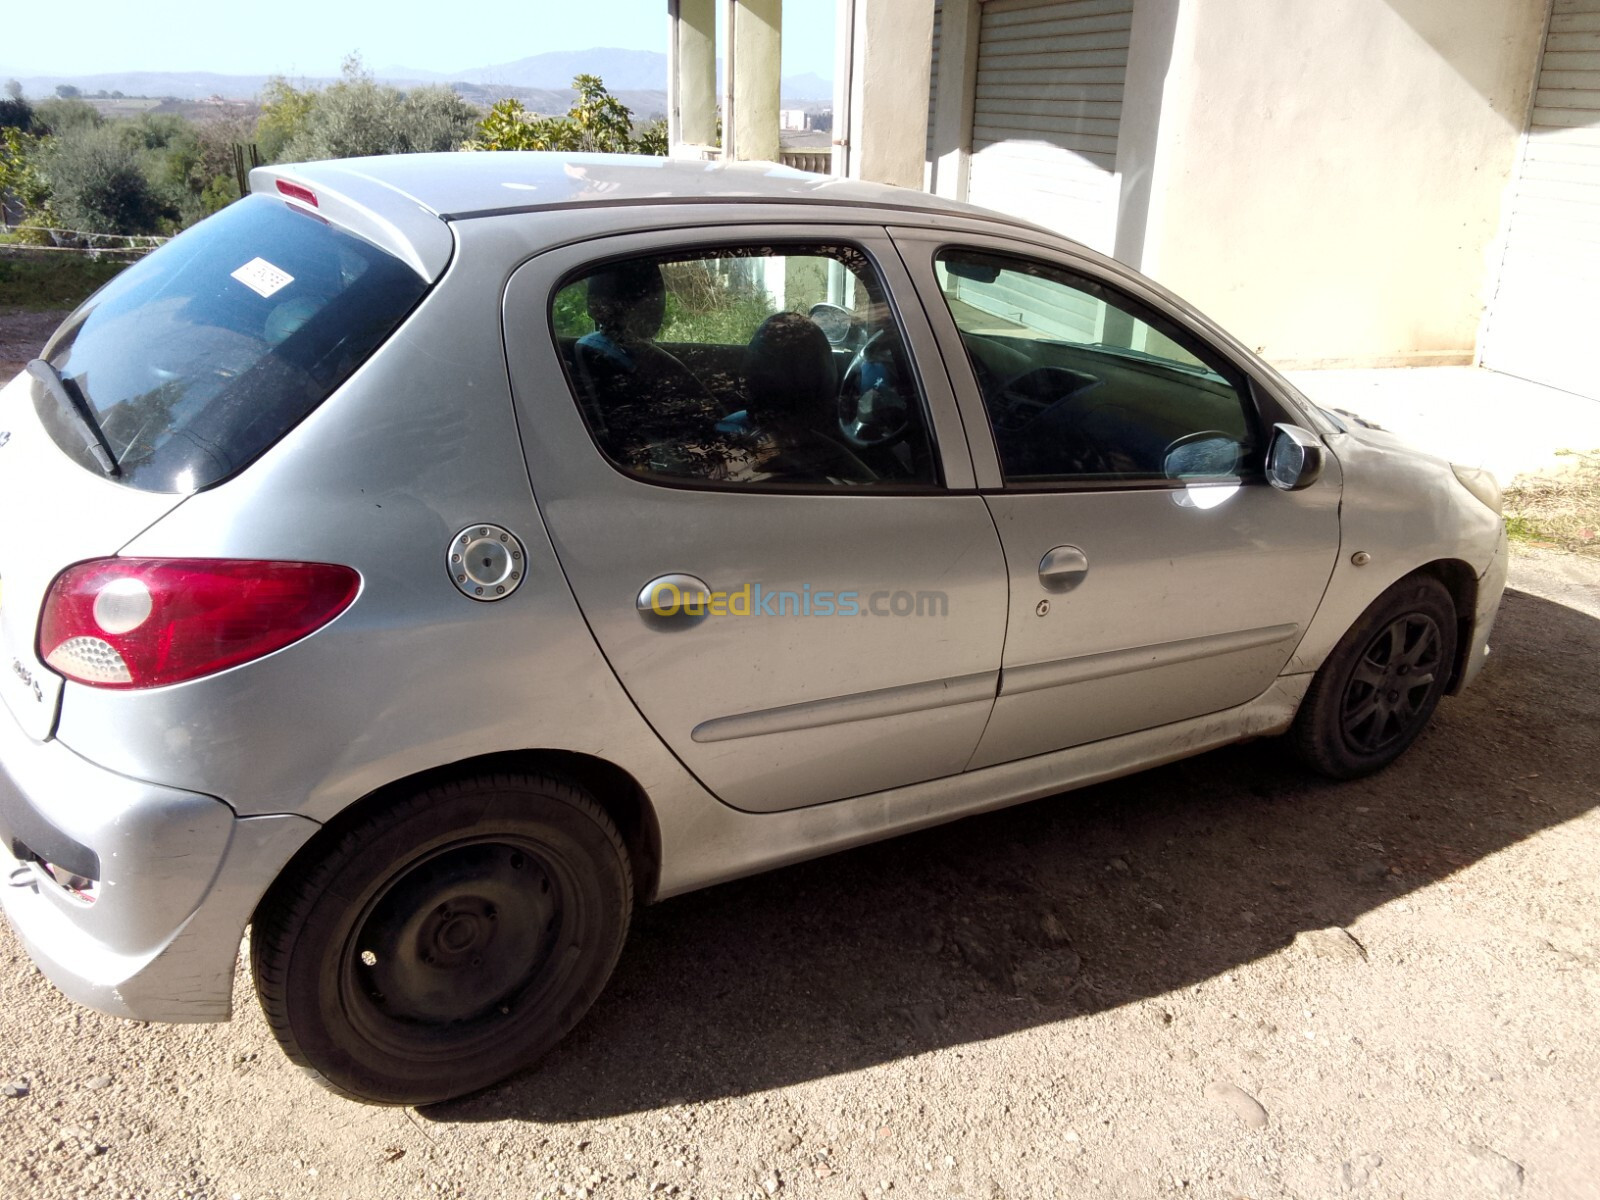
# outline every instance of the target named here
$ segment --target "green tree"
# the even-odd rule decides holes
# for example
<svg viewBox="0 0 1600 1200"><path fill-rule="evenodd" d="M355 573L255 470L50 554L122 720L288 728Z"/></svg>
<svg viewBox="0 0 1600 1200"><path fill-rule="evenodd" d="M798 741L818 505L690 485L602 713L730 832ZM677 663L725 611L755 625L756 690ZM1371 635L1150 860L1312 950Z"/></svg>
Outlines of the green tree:
<svg viewBox="0 0 1600 1200"><path fill-rule="evenodd" d="M60 135L100 126L105 120L94 106L83 100L74 98L50 98L42 101L34 107L34 122L36 131L49 134Z"/></svg>
<svg viewBox="0 0 1600 1200"><path fill-rule="evenodd" d="M257 144L267 161L299 161L381 154L454 150L476 126L479 111L447 87L431 86L403 92L375 81L354 55L346 60L341 80L320 91L297 91L281 80L270 83L257 131Z"/></svg>
<svg viewBox="0 0 1600 1200"><path fill-rule="evenodd" d="M82 94L81 89L74 85L66 84L58 84L55 89L56 96L62 99L74 99L79 98Z"/></svg>
<svg viewBox="0 0 1600 1200"><path fill-rule="evenodd" d="M47 204L49 197L48 183L37 169L42 139L27 134L13 127L0 128L0 201L8 197L25 213L40 210Z"/></svg>
<svg viewBox="0 0 1600 1200"><path fill-rule="evenodd" d="M50 186L50 208L69 228L95 233L122 234L153 234L169 227L177 215L162 200L146 175L140 155L124 132L114 127L95 127L53 137L38 167Z"/></svg>
<svg viewBox="0 0 1600 1200"><path fill-rule="evenodd" d="M34 109L25 99L9 96L0 100L0 128L15 129L24 134L31 132L34 124Z"/></svg>
<svg viewBox="0 0 1600 1200"><path fill-rule="evenodd" d="M658 118L640 127L634 139L633 152L642 155L665 157L668 152L667 123L664 119Z"/></svg>
<svg viewBox="0 0 1600 1200"><path fill-rule="evenodd" d="M255 143L266 162L281 161L285 147L305 130L315 101L315 92L296 88L283 76L274 76L268 80L261 94L261 108L255 129Z"/></svg>
<svg viewBox="0 0 1600 1200"><path fill-rule="evenodd" d="M667 149L664 125L656 121L644 127L636 138L631 110L608 92L599 76L580 74L572 82L578 96L565 117L545 117L531 113L516 99L499 100L479 124L475 136L462 147L471 150L537 150L575 152L608 152L665 155Z"/></svg>

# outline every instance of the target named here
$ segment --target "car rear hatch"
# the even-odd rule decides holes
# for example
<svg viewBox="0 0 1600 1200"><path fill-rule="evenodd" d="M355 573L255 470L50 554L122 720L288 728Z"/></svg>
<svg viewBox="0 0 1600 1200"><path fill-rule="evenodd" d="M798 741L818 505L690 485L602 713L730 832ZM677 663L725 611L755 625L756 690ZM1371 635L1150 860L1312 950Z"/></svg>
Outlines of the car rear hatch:
<svg viewBox="0 0 1600 1200"><path fill-rule="evenodd" d="M199 490L222 485L268 450L343 383L421 300L435 275L411 255L313 212L318 196L299 186L294 197L252 195L226 208L123 272L69 317L30 367L0 391L0 652L0 695L21 726L37 741L51 736L57 719L63 680L41 660L37 639L41 611L54 578L73 563L111 555Z"/></svg>
<svg viewBox="0 0 1600 1200"><path fill-rule="evenodd" d="M35 740L44 740L53 732L63 679L40 662L36 650L37 619L45 592L60 570L78 560L115 553L127 541L182 502L184 496L140 491L119 485L103 473L88 471L56 445L36 411L36 394L45 389L25 372L0 391L0 559L0 694L20 726Z"/></svg>

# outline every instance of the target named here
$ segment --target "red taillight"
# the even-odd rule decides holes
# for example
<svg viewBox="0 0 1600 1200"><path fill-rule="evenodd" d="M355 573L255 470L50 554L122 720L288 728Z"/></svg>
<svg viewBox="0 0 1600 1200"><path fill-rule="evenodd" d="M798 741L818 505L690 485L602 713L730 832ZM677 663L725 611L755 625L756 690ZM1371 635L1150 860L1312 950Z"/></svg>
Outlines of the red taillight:
<svg viewBox="0 0 1600 1200"><path fill-rule="evenodd" d="M312 190L302 185L279 179L276 183L277 190L286 197L306 203L314 207L318 207L318 198Z"/></svg>
<svg viewBox="0 0 1600 1200"><path fill-rule="evenodd" d="M107 688L147 688L180 682L229 668L279 650L327 624L353 601L359 588L359 575L348 567L329 564L241 560L108 558L77 564L56 577L45 599L39 633L39 656L54 670L76 682Z"/></svg>

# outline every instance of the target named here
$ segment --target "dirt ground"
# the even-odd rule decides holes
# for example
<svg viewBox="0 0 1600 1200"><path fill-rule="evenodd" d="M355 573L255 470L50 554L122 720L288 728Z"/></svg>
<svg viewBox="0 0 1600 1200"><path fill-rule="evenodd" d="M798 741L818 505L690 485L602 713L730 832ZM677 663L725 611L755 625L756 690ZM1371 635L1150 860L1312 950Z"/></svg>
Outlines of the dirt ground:
<svg viewBox="0 0 1600 1200"><path fill-rule="evenodd" d="M25 367L26 363L38 354L49 337L66 317L67 312L58 310L35 311L11 307L0 307L0 384L7 382Z"/></svg>
<svg viewBox="0 0 1600 1200"><path fill-rule="evenodd" d="M1489 670L1474 689L1444 703L1432 728L1401 762L1373 779L1338 786L1310 778L1273 742L1234 747L1156 771L680 898L642 911L612 986L572 1037L537 1069L475 1098L421 1110L370 1109L334 1099L309 1083L279 1055L241 972L229 1026L148 1026L92 1014L65 1001L31 965L7 928L0 938L0 1196L35 1197L834 1197L1363 1197L1412 1200L1600 1196L1600 690L1600 562L1593 556L1519 548Z"/></svg>

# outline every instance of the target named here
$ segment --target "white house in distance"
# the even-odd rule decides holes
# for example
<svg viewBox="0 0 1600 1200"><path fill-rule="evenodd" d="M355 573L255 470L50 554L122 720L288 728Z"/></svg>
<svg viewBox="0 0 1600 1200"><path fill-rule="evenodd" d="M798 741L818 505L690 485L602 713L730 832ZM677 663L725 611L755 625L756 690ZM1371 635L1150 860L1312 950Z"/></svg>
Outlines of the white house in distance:
<svg viewBox="0 0 1600 1200"><path fill-rule="evenodd" d="M836 0L837 56L833 171L917 187L1015 213L1114 255L1186 296L1280 365L1305 367L1478 363L1595 398L1600 391L1600 158L1600 0ZM671 0L671 122L675 153L700 153L714 139L716 10L733 30L730 79L733 158L777 158L780 0Z"/></svg>

